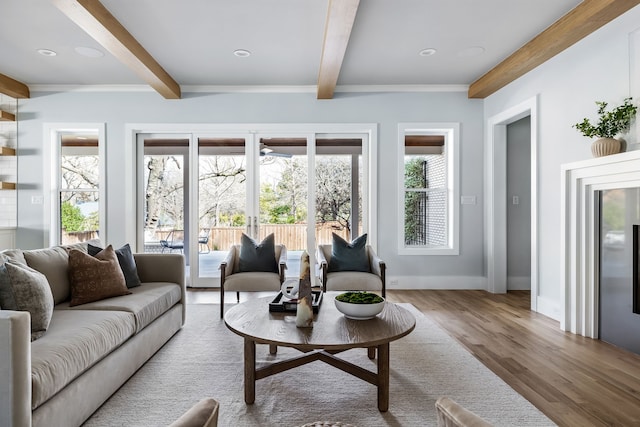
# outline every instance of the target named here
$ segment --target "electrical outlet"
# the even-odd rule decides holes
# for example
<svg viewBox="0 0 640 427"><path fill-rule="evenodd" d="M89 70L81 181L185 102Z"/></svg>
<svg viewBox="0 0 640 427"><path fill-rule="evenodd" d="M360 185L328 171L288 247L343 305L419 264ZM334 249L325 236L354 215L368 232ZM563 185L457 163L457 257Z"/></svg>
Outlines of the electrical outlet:
<svg viewBox="0 0 640 427"><path fill-rule="evenodd" d="M390 286L393 287L398 286L398 280L391 280L390 282Z"/></svg>

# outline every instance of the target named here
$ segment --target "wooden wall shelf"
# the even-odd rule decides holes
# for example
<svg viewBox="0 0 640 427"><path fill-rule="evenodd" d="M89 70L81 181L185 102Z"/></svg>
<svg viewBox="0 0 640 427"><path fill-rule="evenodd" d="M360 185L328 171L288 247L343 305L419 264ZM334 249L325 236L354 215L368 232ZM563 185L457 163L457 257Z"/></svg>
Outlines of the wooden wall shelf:
<svg viewBox="0 0 640 427"><path fill-rule="evenodd" d="M15 115L6 111L0 110L0 121L15 121Z"/></svg>
<svg viewBox="0 0 640 427"><path fill-rule="evenodd" d="M0 190L11 190L16 189L16 183L0 181Z"/></svg>
<svg viewBox="0 0 640 427"><path fill-rule="evenodd" d="M0 156L15 156L16 154L16 149L8 147L0 147Z"/></svg>

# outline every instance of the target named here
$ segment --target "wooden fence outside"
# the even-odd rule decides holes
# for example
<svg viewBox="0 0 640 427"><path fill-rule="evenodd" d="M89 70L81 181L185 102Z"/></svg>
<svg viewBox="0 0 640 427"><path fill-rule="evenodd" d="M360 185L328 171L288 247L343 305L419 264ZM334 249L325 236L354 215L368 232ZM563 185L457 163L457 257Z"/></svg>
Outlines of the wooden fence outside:
<svg viewBox="0 0 640 427"><path fill-rule="evenodd" d="M288 250L302 250L306 247L307 229L306 224L260 224L261 236L266 236L272 233L275 235L276 244L284 244ZM231 245L240 243L242 234L247 229L244 227L216 227L212 228L208 231L209 237L208 245L211 250L227 250ZM327 224L316 226L316 243L332 243L332 233L335 233L346 240L350 240L347 229L341 229L334 224L325 223ZM93 231L83 232L65 233L63 236L63 244L70 244L84 241L98 237L98 233ZM172 229L157 229L151 241L158 242L167 238ZM200 237L206 236L206 229L201 230Z"/></svg>
<svg viewBox="0 0 640 427"><path fill-rule="evenodd" d="M260 224L260 231L262 237L274 233L276 244L284 244L288 250L303 250L306 246L307 232L307 228L306 224ZM242 233L246 231L246 227L242 226L240 227L216 227L212 228L208 231L209 237L208 247L213 250L227 250L232 244L240 244ZM340 229L330 224L316 227L316 241L320 243L331 243L332 239L332 232L334 232L346 240L350 240L346 229ZM160 240L165 239L171 230L156 230L153 240ZM206 236L206 229L204 229L199 236Z"/></svg>
<svg viewBox="0 0 640 427"><path fill-rule="evenodd" d="M260 229L261 237L274 233L276 244L284 244L288 250L302 250L306 248L307 234L307 228L306 224L261 224ZM209 233L209 245L211 249L218 250L227 250L231 245L240 243L242 233L245 232L245 227L217 227L211 229ZM331 243L332 239L332 231L349 241L348 231L345 229L339 230L326 224L321 227L316 227L316 241L320 243Z"/></svg>

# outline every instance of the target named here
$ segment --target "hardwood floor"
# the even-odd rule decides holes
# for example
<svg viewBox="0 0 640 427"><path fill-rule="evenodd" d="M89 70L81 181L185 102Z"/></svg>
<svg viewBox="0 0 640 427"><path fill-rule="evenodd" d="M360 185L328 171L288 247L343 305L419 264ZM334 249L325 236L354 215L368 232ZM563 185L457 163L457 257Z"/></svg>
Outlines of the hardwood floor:
<svg viewBox="0 0 640 427"><path fill-rule="evenodd" d="M386 292L388 300L394 302L411 302L422 312L440 325L490 369L560 426L629 426L640 425L640 356L599 341L560 331L558 322L529 310L530 292L518 291L495 295L484 291L395 290ZM191 303L219 303L219 291L189 291L187 300ZM256 296L243 292L242 299Z"/></svg>
<svg viewBox="0 0 640 427"><path fill-rule="evenodd" d="M561 331L557 322L547 317L530 311L530 292L520 291L497 295L482 291L388 291L389 300L397 302L410 302L445 329L484 364L560 426L625 426L640 425L640 356L625 351L601 341L582 337Z"/></svg>

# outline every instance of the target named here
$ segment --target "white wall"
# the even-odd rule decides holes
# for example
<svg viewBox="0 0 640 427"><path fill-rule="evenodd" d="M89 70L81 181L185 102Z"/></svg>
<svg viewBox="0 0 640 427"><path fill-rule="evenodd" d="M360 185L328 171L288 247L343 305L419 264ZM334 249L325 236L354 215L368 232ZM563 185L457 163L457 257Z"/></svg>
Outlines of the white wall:
<svg viewBox="0 0 640 427"><path fill-rule="evenodd" d="M125 146L125 124L139 123L378 123L378 252L387 263L389 281L397 279L399 288L420 286L443 287L476 287L484 284L482 187L483 117L481 100L469 100L464 92L450 93L369 93L337 94L334 100L316 100L314 93L282 94L219 94L187 93L182 100L165 100L154 92L89 93L85 92L35 92L30 99L20 101L19 144L19 212L17 246L24 248L42 247L44 242L42 205L31 205L31 196L44 194L42 169L43 131L43 123L106 123L108 185L107 190L109 243L120 245L125 242L124 222L133 212L125 212L121 202L124 189L134 187L134 182L125 182L123 155L131 149ZM477 196L478 204L461 206L460 256L397 256L397 225L397 126L399 122L459 122L461 126L461 195Z"/></svg>
<svg viewBox="0 0 640 427"><path fill-rule="evenodd" d="M538 226L539 240L539 272L538 311L559 320L561 299L560 286L560 266L561 258L559 241L560 231L560 164L590 158L590 141L570 127L585 117L594 117L596 109L595 101L601 100L619 104L625 97L630 96L630 60L629 35L640 27L640 7L636 7L555 57L486 99L484 111L485 120L537 95L539 100L538 155L538 186L539 208Z"/></svg>

